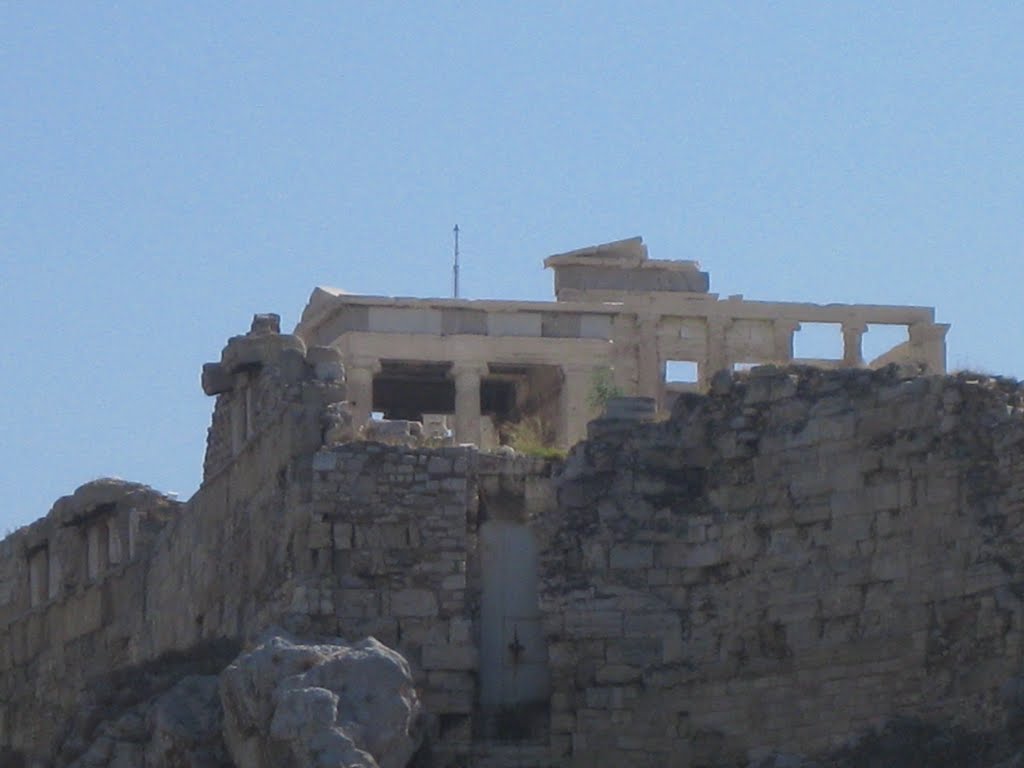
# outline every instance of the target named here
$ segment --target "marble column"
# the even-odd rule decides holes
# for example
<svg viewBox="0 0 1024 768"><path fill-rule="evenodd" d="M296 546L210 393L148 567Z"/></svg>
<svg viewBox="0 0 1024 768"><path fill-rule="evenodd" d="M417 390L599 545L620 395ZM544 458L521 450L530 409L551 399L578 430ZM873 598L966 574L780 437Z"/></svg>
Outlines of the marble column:
<svg viewBox="0 0 1024 768"><path fill-rule="evenodd" d="M559 420L557 427L557 441L562 447L569 448L586 437L588 420L601 414L592 414L589 402L590 392L594 379L594 369L592 365L562 365L562 388L560 396Z"/></svg>
<svg viewBox="0 0 1024 768"><path fill-rule="evenodd" d="M481 408L480 387L482 378L488 371L487 364L471 363L455 363L452 367L452 374L455 385L455 421L454 430L456 443L465 443L480 444L481 434L480 430Z"/></svg>
<svg viewBox="0 0 1024 768"><path fill-rule="evenodd" d="M909 341L914 357L924 364L926 372L935 374L946 372L946 346L945 339L950 325L921 322L909 326Z"/></svg>
<svg viewBox="0 0 1024 768"><path fill-rule="evenodd" d="M788 319L776 319L773 324L774 346L774 361L779 364L790 364L793 359L793 340L795 332L801 328L799 322Z"/></svg>
<svg viewBox="0 0 1024 768"><path fill-rule="evenodd" d="M844 345L843 367L861 367L864 363L862 348L862 336L868 330L866 324L860 321L849 321L842 324L842 333Z"/></svg>
<svg viewBox="0 0 1024 768"><path fill-rule="evenodd" d="M638 381L637 391L639 395L654 398L656 402L660 402L663 388L664 372L659 356L659 344L658 333L659 317L652 315L639 315L638 321L637 356Z"/></svg>
<svg viewBox="0 0 1024 768"><path fill-rule="evenodd" d="M707 325L706 348L705 358L700 367L699 373L700 385L705 389L710 386L711 380L715 373L730 367L727 350L727 332L732 319L718 316L709 316L706 321Z"/></svg>
<svg viewBox="0 0 1024 768"><path fill-rule="evenodd" d="M381 371L381 365L379 359L375 358L358 356L345 361L345 370L348 401L352 410L353 420L353 425L356 429L360 429L366 425L371 416L373 408L373 383L375 375Z"/></svg>

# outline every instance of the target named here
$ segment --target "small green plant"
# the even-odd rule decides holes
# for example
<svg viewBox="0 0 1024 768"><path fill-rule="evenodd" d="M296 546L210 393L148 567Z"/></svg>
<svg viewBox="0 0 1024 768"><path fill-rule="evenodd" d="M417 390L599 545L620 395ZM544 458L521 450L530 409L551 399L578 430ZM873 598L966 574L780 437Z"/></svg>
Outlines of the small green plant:
<svg viewBox="0 0 1024 768"><path fill-rule="evenodd" d="M603 412L608 401L613 398L624 396L625 392L615 384L612 368L607 367L594 369L591 379L591 384L587 399L587 404L593 412L599 413Z"/></svg>
<svg viewBox="0 0 1024 768"><path fill-rule="evenodd" d="M540 458L564 458L567 452L558 448L553 445L552 431L540 416L534 415L524 418L508 427L506 433L508 445L519 453Z"/></svg>

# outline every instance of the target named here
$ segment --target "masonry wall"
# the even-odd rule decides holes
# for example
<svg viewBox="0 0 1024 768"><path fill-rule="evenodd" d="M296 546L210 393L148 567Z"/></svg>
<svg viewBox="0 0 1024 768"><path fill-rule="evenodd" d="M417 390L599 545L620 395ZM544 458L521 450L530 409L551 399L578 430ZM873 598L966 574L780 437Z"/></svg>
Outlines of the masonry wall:
<svg viewBox="0 0 1024 768"><path fill-rule="evenodd" d="M181 505L145 486L113 480L94 482L59 500L46 517L4 539L0 546L0 583L3 587L0 603L0 748L8 747L38 756L57 749L80 704L80 692L90 678L131 662L138 625L136 620L143 598L144 574L155 536L171 517L179 512Z"/></svg>
<svg viewBox="0 0 1024 768"><path fill-rule="evenodd" d="M519 458L483 457L470 448L419 449L359 441L323 445L340 391L335 375L321 376L299 355L288 352L257 370L247 369L231 390L219 393L208 441L204 484L187 504L179 504L145 487L108 480L90 484L56 505L49 516L0 544L0 759L16 753L30 765L65 765L82 753L101 721L93 696L109 680L138 667L170 670L184 658L206 658L210 648L237 647L276 626L303 636L328 635L358 639L370 634L402 652L411 663L431 720L438 766L460 758L472 742L477 698L480 567L475 559L479 476L499 485L503 476L550 475L549 465ZM122 537L124 554L98 574L87 575L97 525ZM43 571L48 579L41 596L33 599L33 565L44 551L52 556Z"/></svg>
<svg viewBox="0 0 1024 768"><path fill-rule="evenodd" d="M1017 382L960 376L901 379L894 370L833 372L763 369L742 380L719 375L710 396L683 395L669 421L628 430L610 430L573 450L561 481L559 508L536 526L542 545L542 601L551 653L553 755L562 764L652 766L730 765L771 750L818 753L897 713L982 731L1002 724L998 688L1021 669L1024 530L1024 425Z"/></svg>
<svg viewBox="0 0 1024 768"><path fill-rule="evenodd" d="M431 717L432 764L687 766L729 766L770 750L817 753L897 713L983 732L1000 724L999 687L1021 670L1024 583L1024 425L1018 383L971 376L904 378L893 368L881 372L760 369L745 377L718 376L708 396L682 395L670 420L649 425L598 421L552 483L552 465L522 457L487 455L465 448L427 449L359 442L323 443L338 386L291 353L261 371L265 407L241 442L226 440L232 418L214 419L207 476L198 494L183 506L144 487L112 480L91 484L56 505L48 517L0 542L0 745L42 765L64 765L81 750L93 716L88 692L115 672L230 641L238 646L273 625L304 635L376 636L408 657ZM500 734L481 709L483 589L480 531L488 519L527 527L540 547L540 611L550 683L543 728L530 722L502 758L486 742ZM237 387L218 396L222 415L244 396Z"/></svg>
<svg viewBox="0 0 1024 768"><path fill-rule="evenodd" d="M57 504L47 517L4 540L0 548L0 621L0 745L25 756L30 765L64 765L86 745L68 741L96 680L123 669L194 651L221 639L243 642L268 626L289 621L296 554L305 548L309 529L313 454L322 442L324 407L338 395L335 383L317 378L300 353L262 367L251 383L249 426L232 440L230 418L213 418L204 484L187 504L180 504L144 486L114 481L91 482ZM220 396L215 412L234 413L247 396L242 388ZM46 585L35 598L32 569L43 553L48 561ZM95 534L102 530L104 546Z"/></svg>

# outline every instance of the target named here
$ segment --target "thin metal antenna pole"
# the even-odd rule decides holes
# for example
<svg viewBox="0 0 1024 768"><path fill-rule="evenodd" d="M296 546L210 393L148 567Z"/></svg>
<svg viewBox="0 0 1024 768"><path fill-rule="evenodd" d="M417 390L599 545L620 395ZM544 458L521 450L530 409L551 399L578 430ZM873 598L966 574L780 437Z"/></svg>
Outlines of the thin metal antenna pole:
<svg viewBox="0 0 1024 768"><path fill-rule="evenodd" d="M459 226L456 224L453 229L454 237L454 254L453 277L453 298L459 298Z"/></svg>

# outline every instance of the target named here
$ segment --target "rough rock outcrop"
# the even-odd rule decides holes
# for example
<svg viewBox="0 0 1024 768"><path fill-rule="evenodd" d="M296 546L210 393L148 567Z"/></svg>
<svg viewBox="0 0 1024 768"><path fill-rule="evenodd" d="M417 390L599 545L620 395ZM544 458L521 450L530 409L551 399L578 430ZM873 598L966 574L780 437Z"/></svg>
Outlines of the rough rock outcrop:
<svg viewBox="0 0 1024 768"><path fill-rule="evenodd" d="M217 693L219 680L213 675L188 675L165 693L133 707L115 719L104 722L96 728L94 739L84 754L72 763L70 768L222 768L229 766L221 735L221 709Z"/></svg>
<svg viewBox="0 0 1024 768"><path fill-rule="evenodd" d="M349 646L341 640L303 646L286 637L273 636L237 659L221 675L221 699L224 711L224 737L235 764L249 768L269 768L284 765L306 768L325 768L336 766L375 768L404 768L420 744L420 706L408 664L403 657L371 637Z"/></svg>

